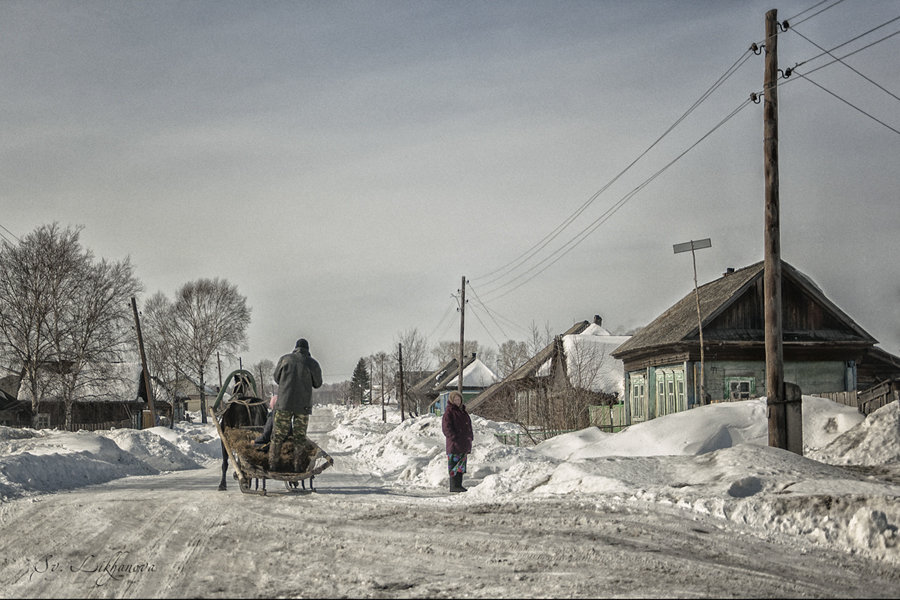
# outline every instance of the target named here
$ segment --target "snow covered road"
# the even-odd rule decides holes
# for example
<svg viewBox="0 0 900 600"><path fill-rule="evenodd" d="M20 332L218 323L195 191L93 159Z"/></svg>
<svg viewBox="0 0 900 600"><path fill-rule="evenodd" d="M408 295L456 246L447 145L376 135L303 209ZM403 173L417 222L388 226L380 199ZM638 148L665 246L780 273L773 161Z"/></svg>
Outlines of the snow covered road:
<svg viewBox="0 0 900 600"><path fill-rule="evenodd" d="M0 503L0 596L8 598L249 597L395 598L410 597L823 597L896 598L900 593L900 574L894 564L821 546L795 535L764 532L753 526L660 502L624 501L615 495L521 496L521 500L481 501L476 494L449 495L442 488L390 485L329 436L335 425L324 410L312 419L311 436L331 451L337 463L318 478L316 494L286 493L281 482L269 482L269 496L243 495L229 475L229 491L218 492L219 465L147 476L132 476L68 491L25 497Z"/></svg>

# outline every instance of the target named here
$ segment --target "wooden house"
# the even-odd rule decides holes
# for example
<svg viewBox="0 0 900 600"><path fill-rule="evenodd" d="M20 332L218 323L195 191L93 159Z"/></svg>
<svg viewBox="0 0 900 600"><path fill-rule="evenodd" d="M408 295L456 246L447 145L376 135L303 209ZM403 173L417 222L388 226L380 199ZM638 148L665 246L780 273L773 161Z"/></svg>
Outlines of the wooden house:
<svg viewBox="0 0 900 600"><path fill-rule="evenodd" d="M464 404L468 405L476 397L499 380L496 374L479 359L473 353L468 361L467 360L463 370L462 379L462 392ZM457 369L439 382L435 389L438 393L437 397L430 405L431 411L440 414L444 413L451 392L459 389L459 373Z"/></svg>
<svg viewBox="0 0 900 600"><path fill-rule="evenodd" d="M516 422L530 429L555 430L580 429L605 420L612 428L616 405L621 405L624 392L623 364L612 356L612 351L627 340L628 336L614 336L602 327L600 316L595 316L593 322L582 321L569 328L503 380L493 385L468 404L470 412L492 420Z"/></svg>
<svg viewBox="0 0 900 600"><path fill-rule="evenodd" d="M450 391L458 389L459 361L454 358L445 363L419 380L406 391L407 398L414 403L419 413L427 412L435 408L438 404L445 403ZM496 375L473 353L463 357L463 397L466 404L485 389L496 381Z"/></svg>
<svg viewBox="0 0 900 600"><path fill-rule="evenodd" d="M78 395L71 405L72 430L91 430L115 428L141 428L142 414L147 407L146 401L141 397L140 366L128 362L103 365L103 369L85 371L85 377L89 382L78 387ZM15 381L5 384L4 400L0 402L0 424L22 427L66 429L66 403L52 385L46 388L44 395L36 402L37 410L32 413L32 394L22 376L16 376ZM51 379L59 369L57 365L49 364L40 371ZM164 402L159 404L158 410L165 410Z"/></svg>
<svg viewBox="0 0 900 600"><path fill-rule="evenodd" d="M32 423L32 413L30 403L18 400L17 395L21 377L17 375L12 375L0 379L0 426L15 427L31 427Z"/></svg>
<svg viewBox="0 0 900 600"><path fill-rule="evenodd" d="M766 395L764 294L763 285L764 263L760 262L738 270L730 269L718 279L699 287L700 318L693 290L614 351L613 355L624 362L625 376L626 416L628 423L640 422L710 402L747 399ZM804 394L857 390L862 365L872 365L876 340L833 303L814 282L789 264L782 262L782 316L784 375L785 381L798 384ZM703 372L704 398L700 390L700 322L704 341Z"/></svg>

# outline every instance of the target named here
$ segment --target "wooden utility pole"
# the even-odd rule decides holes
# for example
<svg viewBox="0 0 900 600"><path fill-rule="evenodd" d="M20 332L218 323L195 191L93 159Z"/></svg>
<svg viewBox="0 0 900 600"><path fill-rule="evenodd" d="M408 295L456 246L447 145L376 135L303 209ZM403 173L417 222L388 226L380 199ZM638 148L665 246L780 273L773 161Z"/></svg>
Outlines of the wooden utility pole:
<svg viewBox="0 0 900 600"><path fill-rule="evenodd" d="M381 377L381 402L382 416L383 422L386 422L386 413L384 401L384 355L380 353L379 357Z"/></svg>
<svg viewBox="0 0 900 600"><path fill-rule="evenodd" d="M461 395L463 391L464 349L464 343L465 337L464 333L465 307L466 302L465 297L466 280L465 276L462 276L460 302L460 337L459 360L458 385L457 389Z"/></svg>
<svg viewBox="0 0 900 600"><path fill-rule="evenodd" d="M147 395L148 408L150 414L151 426L156 425L154 400L150 377L145 353L135 296L131 300L135 321L138 340L140 358L142 365L142 375L145 388ZM174 418L174 409L173 411L173 420Z"/></svg>
<svg viewBox="0 0 900 600"><path fill-rule="evenodd" d="M398 398L401 417L401 422L405 420L404 383L403 365L402 354L402 343L398 343L399 380L399 398Z"/></svg>
<svg viewBox="0 0 900 600"><path fill-rule="evenodd" d="M778 31L777 10L773 9L766 13L765 66L764 89L764 165L765 187L764 295L766 373L766 382L769 446L787 449L787 433L783 367L782 282L782 269L780 252L779 190L778 167L778 119L777 86L778 69L777 52Z"/></svg>

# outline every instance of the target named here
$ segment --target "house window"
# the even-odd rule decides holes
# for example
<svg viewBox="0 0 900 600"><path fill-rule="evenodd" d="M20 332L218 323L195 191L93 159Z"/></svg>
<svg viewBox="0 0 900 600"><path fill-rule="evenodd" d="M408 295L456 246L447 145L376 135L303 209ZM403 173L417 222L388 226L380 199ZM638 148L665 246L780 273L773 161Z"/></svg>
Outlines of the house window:
<svg viewBox="0 0 900 600"><path fill-rule="evenodd" d="M736 401L749 399L755 397L755 378L749 377L731 377L725 379L726 393L726 397L731 401Z"/></svg>
<svg viewBox="0 0 900 600"><path fill-rule="evenodd" d="M50 413L38 413L35 419L35 429L41 429L50 428Z"/></svg>

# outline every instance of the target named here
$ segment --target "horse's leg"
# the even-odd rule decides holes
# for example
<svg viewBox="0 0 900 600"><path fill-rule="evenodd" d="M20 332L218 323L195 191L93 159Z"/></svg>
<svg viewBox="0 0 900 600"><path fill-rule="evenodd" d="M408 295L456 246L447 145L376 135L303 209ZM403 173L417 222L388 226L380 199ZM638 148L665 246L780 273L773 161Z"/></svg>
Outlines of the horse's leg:
<svg viewBox="0 0 900 600"><path fill-rule="evenodd" d="M223 443L221 443L222 447L223 462L222 463L222 471L221 480L218 489L219 491L223 491L227 490L226 480L226 476L228 467L228 456L227 451Z"/></svg>

